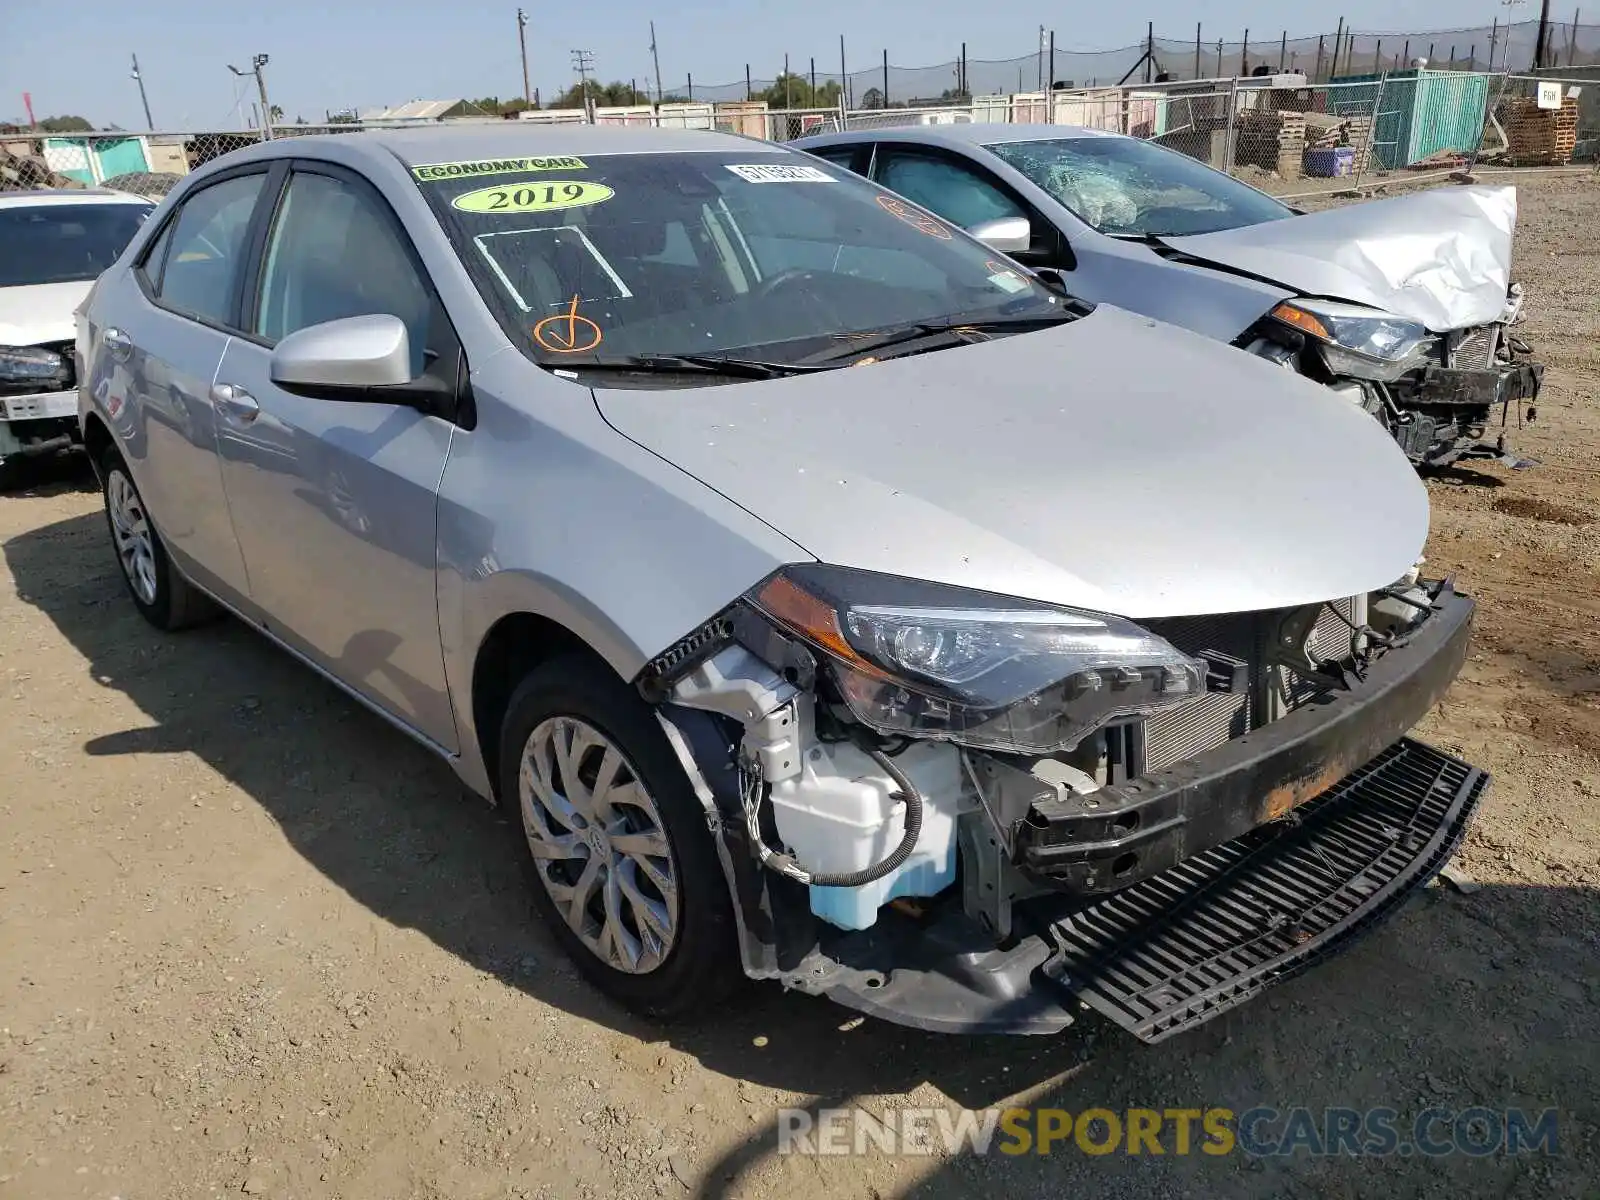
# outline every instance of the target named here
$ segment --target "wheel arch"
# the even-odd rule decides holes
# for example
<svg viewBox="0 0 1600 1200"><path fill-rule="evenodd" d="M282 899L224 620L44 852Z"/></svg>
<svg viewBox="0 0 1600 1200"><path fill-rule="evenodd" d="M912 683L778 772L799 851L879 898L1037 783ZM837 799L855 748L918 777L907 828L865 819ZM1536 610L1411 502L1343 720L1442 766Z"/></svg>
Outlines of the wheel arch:
<svg viewBox="0 0 1600 1200"><path fill-rule="evenodd" d="M581 655L624 679L614 663L568 626L552 617L521 609L503 614L490 626L478 643L471 667L470 700L475 747L481 758L492 799L501 802L498 766L502 722L515 689L529 673L548 662L568 654Z"/></svg>
<svg viewBox="0 0 1600 1200"><path fill-rule="evenodd" d="M82 425L82 434L85 448L96 476L103 485L103 461L108 451L115 451L116 445L115 439L107 425L97 412L91 410L84 419Z"/></svg>

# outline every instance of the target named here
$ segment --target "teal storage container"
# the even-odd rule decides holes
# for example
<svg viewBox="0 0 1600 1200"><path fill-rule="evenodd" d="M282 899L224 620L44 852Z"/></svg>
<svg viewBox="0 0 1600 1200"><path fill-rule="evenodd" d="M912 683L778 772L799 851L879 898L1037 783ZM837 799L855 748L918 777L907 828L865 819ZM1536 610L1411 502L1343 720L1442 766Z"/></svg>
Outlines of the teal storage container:
<svg viewBox="0 0 1600 1200"><path fill-rule="evenodd" d="M1399 169L1439 152L1470 153L1479 147L1483 132L1489 89L1489 77L1481 74L1424 70L1409 70L1389 73L1383 81L1379 100L1379 75L1338 76L1329 86L1328 111L1340 115L1370 115L1376 102L1379 107L1372 147L1374 160L1385 169Z"/></svg>

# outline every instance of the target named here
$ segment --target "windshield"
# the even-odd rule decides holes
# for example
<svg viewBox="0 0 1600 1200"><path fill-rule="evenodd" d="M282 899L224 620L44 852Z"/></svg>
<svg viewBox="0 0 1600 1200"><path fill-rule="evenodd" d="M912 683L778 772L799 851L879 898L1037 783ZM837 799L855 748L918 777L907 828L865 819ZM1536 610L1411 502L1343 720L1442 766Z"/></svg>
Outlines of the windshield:
<svg viewBox="0 0 1600 1200"><path fill-rule="evenodd" d="M550 367L585 366L641 356L723 355L791 360L848 348L851 335L917 324L1068 318L1068 304L1010 264L935 218L839 169L805 156L753 147L730 152L610 155L419 166L412 171L486 299L514 342L536 361Z"/></svg>
<svg viewBox="0 0 1600 1200"><path fill-rule="evenodd" d="M1103 233L1115 236L1180 236L1237 228L1295 215L1292 210L1274 199L1180 153L1131 138L1090 136L1075 138L990 144L987 149L1051 194L1081 220Z"/></svg>
<svg viewBox="0 0 1600 1200"><path fill-rule="evenodd" d="M152 209L151 205L119 203L91 204L53 204L0 208L0 287L22 286L94 280L116 260Z"/></svg>

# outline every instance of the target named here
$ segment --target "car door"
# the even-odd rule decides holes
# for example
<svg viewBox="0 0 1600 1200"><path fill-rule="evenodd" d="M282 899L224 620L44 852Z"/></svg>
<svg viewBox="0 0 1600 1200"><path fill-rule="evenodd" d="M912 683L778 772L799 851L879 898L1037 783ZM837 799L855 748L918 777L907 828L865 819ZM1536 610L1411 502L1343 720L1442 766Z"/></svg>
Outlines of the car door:
<svg viewBox="0 0 1600 1200"><path fill-rule="evenodd" d="M1021 216L1029 220L1034 239L1028 250L1010 256L1032 267L1071 267L1070 251L1058 229L1011 188L980 164L946 151L925 147L880 143L872 165L873 180L965 230L984 222Z"/></svg>
<svg viewBox="0 0 1600 1200"><path fill-rule="evenodd" d="M430 372L455 389L463 369L460 345L409 239L388 204L367 180L332 165L295 161L287 177L249 285L244 334L230 342L217 375L223 479L251 583L251 596L269 630L385 711L446 750L455 749L454 722L446 688L436 603L436 493L455 427L450 418L398 405L292 394L270 381L272 347L292 332L336 319L384 313L400 317L408 331L415 377Z"/></svg>
<svg viewBox="0 0 1600 1200"><path fill-rule="evenodd" d="M210 395L216 372L237 326L250 234L271 168L259 166L219 175L187 194L138 258L132 271L113 281L94 307L100 319L92 338L90 380L117 428L119 444L166 546L186 575L236 605L248 594L247 577L225 498L217 452L216 414Z"/></svg>

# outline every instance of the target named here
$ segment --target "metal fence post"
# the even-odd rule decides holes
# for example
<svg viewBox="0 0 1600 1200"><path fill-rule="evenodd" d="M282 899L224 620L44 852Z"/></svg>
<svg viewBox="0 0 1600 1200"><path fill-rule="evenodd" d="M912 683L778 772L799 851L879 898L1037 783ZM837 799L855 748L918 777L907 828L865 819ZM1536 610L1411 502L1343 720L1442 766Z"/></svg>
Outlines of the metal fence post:
<svg viewBox="0 0 1600 1200"><path fill-rule="evenodd" d="M1224 142L1224 160L1223 169L1226 173L1233 174L1236 164L1237 110L1238 79L1236 75L1230 82L1227 103L1226 128Z"/></svg>
<svg viewBox="0 0 1600 1200"><path fill-rule="evenodd" d="M1509 73L1504 73L1499 76L1499 84L1492 97L1487 99L1483 122L1476 145L1464 169L1469 174L1475 170L1482 155L1488 126L1492 123L1499 129L1497 113L1510 79Z"/></svg>
<svg viewBox="0 0 1600 1200"><path fill-rule="evenodd" d="M1358 168L1352 187L1359 189L1367 167L1376 152L1379 124L1384 93L1388 72L1383 72L1378 81L1365 153L1360 156Z"/></svg>

